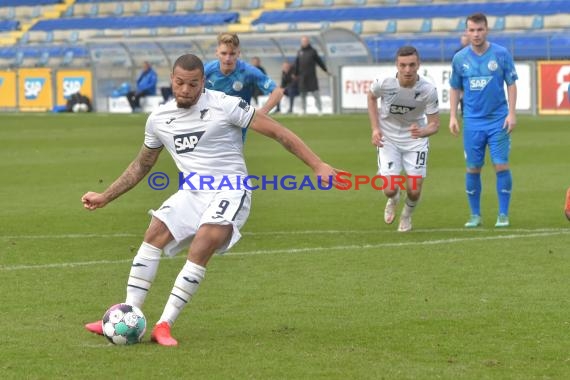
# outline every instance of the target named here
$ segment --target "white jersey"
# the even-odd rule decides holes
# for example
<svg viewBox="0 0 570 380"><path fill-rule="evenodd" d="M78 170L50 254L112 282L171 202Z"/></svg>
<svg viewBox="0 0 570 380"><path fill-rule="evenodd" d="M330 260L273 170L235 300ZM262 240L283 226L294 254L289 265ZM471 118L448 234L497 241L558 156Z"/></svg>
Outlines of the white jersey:
<svg viewBox="0 0 570 380"><path fill-rule="evenodd" d="M185 188L204 190L219 190L219 186L229 182L234 185L221 188L225 190L238 189L234 186L248 174L243 154L243 132L249 125L255 112L254 108L242 99L212 90L204 90L198 102L188 109L178 108L175 100L170 101L151 113L146 123L144 144L150 148L159 148L164 146L173 158L178 169L185 179L178 184L193 185ZM204 178L213 185L203 184Z"/></svg>
<svg viewBox="0 0 570 380"><path fill-rule="evenodd" d="M408 129L413 123L417 123L420 128L425 127L427 123L425 115L435 114L439 112L437 91L434 85L429 82L424 78L420 76L413 88L407 88L401 87L397 77L388 77L380 79L376 79L371 85L370 91L381 100L379 111L380 125L383 137L399 145L415 145L419 143L426 143L421 141L428 138L413 139Z"/></svg>

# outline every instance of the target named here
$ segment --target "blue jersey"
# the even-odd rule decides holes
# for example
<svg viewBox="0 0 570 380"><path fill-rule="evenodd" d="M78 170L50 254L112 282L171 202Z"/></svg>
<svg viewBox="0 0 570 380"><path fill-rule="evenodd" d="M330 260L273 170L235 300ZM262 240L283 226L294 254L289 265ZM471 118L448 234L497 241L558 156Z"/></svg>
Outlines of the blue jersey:
<svg viewBox="0 0 570 380"><path fill-rule="evenodd" d="M271 93L276 87L276 83L257 68L243 61L238 59L236 63L236 67L234 71L227 75L223 74L220 70L220 65L218 60L207 62L204 67L206 83L205 86L208 89L217 90L233 96L238 96L250 103L256 85L265 95Z"/></svg>
<svg viewBox="0 0 570 380"><path fill-rule="evenodd" d="M503 84L508 86L513 85L518 78L512 57L505 47L491 43L486 52L480 56L473 51L470 46L464 48L455 54L452 61L452 74L450 80L450 86L454 89L463 90L463 116L466 129L479 130L486 129L490 125L498 125L495 123L508 116L508 105Z"/></svg>

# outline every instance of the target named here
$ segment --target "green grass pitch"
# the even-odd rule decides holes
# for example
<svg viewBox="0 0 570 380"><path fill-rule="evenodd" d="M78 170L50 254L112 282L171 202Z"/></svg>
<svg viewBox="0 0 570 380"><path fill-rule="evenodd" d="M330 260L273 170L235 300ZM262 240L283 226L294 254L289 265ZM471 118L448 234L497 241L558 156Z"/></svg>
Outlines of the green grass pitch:
<svg viewBox="0 0 570 380"><path fill-rule="evenodd" d="M564 194L570 183L569 157L570 123L567 118L520 116L513 137L511 160L514 184L510 216L512 227L500 231L493 228L497 211L494 173L488 161L483 173L483 227L474 231L461 228L469 214L464 188L464 165L461 139L450 136L444 114L439 134L433 135L423 198L413 217L414 230L404 235L383 223L384 197L368 186L358 191L255 191L252 211L241 241L230 253L211 259L204 284L172 329L180 345L173 349L149 343L149 331L141 345L117 347L83 330L83 324L100 318L108 306L123 301L130 263L149 221L147 210L158 207L175 189L152 191L146 181L105 208L91 213L83 209L79 197L88 190L100 191L110 184L136 155L143 141L144 115L100 115L2 114L0 125L0 163L2 178L0 189L0 378L5 379L94 379L127 378L160 379L185 378L208 379L570 379L570 255L570 225L563 215ZM333 166L355 173L373 175L377 168L366 115L312 117L277 117ZM273 141L249 131L245 153L251 175L309 175L307 168ZM158 319L185 255L163 260L143 310L151 325ZM164 152L154 170L178 176L169 156Z"/></svg>

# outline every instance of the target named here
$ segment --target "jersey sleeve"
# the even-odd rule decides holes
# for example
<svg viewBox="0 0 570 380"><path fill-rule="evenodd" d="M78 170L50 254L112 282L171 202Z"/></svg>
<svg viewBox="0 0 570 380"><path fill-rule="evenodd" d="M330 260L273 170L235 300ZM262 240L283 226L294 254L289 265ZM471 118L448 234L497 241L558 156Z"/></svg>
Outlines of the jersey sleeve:
<svg viewBox="0 0 570 380"><path fill-rule="evenodd" d="M383 95L383 91L382 87L384 80L383 78L378 78L380 79L376 79L371 83L370 87L370 91L378 98L381 98Z"/></svg>
<svg viewBox="0 0 570 380"><path fill-rule="evenodd" d="M263 94L267 95L271 93L277 86L275 82L260 70L252 66L251 65L250 71L254 79L256 85Z"/></svg>
<svg viewBox="0 0 570 380"><path fill-rule="evenodd" d="M505 83L509 86L513 84L518 80L518 76L516 71L514 62L512 56L506 51L505 50L504 57L504 77Z"/></svg>
<svg viewBox="0 0 570 380"><path fill-rule="evenodd" d="M226 115L228 116L228 119L232 124L244 129L248 128L255 113L254 107L250 106L248 102L238 97L230 96L224 96L222 99L222 106Z"/></svg>
<svg viewBox="0 0 570 380"><path fill-rule="evenodd" d="M460 65L460 57L462 56L461 51L454 55L452 62L452 68L451 75L449 81L450 87L454 89L462 89L463 87Z"/></svg>
<svg viewBox="0 0 570 380"><path fill-rule="evenodd" d="M158 137L155 132L155 122L153 116L148 116L145 128L144 145L151 149L155 149L164 146Z"/></svg>
<svg viewBox="0 0 570 380"><path fill-rule="evenodd" d="M427 95L426 111L425 111L427 115L437 114L439 111L439 103L437 90L435 86L429 86L428 97Z"/></svg>
<svg viewBox="0 0 570 380"><path fill-rule="evenodd" d="M209 61L204 64L204 77L206 78L205 83L205 87L208 89L213 89L212 82L213 81L208 80L213 74L215 70L215 66L217 62L218 61Z"/></svg>

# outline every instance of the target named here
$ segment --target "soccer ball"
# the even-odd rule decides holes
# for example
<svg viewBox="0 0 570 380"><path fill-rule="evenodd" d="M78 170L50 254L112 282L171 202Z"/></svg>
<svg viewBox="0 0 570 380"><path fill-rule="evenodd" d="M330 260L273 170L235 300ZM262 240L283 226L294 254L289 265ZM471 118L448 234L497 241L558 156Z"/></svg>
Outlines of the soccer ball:
<svg viewBox="0 0 570 380"><path fill-rule="evenodd" d="M112 343L118 345L124 345L135 344L140 342L146 330L146 318L140 309L134 306L123 303L111 306L106 312L103 317L103 332L106 338Z"/></svg>

